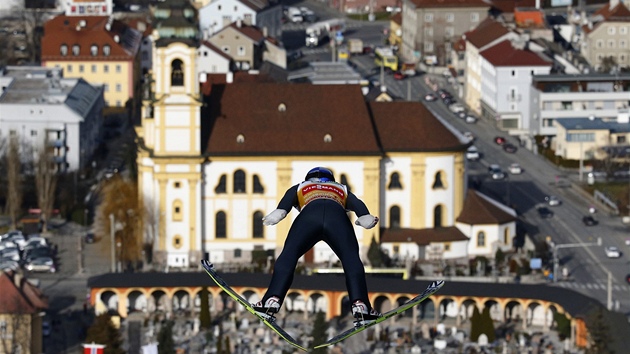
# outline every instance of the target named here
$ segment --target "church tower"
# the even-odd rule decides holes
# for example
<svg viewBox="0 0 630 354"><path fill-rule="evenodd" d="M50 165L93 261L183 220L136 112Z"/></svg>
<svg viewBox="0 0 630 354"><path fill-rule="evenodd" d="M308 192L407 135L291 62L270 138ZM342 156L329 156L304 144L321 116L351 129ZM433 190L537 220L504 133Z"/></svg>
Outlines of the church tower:
<svg viewBox="0 0 630 354"><path fill-rule="evenodd" d="M187 267L191 264L197 264L201 258L200 209L201 175L202 164L200 134L200 105L199 85L196 75L196 50L198 46L198 31L196 23L196 10L186 0L169 0L164 2L158 2L154 14L155 22L153 35L153 69L144 77L143 90L143 106L140 126L136 128L139 142L138 167L138 183L140 203L145 206L146 214L143 219L145 243L152 244L154 263L171 267Z"/></svg>

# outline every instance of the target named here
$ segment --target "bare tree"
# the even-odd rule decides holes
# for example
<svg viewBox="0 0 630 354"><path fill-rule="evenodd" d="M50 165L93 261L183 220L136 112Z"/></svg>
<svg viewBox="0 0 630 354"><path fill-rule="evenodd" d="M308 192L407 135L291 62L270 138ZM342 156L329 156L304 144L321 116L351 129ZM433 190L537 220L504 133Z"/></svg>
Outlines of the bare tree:
<svg viewBox="0 0 630 354"><path fill-rule="evenodd" d="M35 182L39 207L41 211L41 220L43 224L42 228L42 232L47 232L47 228L48 222L52 214L55 200L55 193L57 182L56 170L51 151L45 146L38 149L37 152L35 164Z"/></svg>
<svg viewBox="0 0 630 354"><path fill-rule="evenodd" d="M101 191L101 203L98 207L96 213L96 223L101 226L95 230L99 238L109 238L111 234L109 214L113 215L115 220L115 244L120 246L116 252L119 261L126 264L134 264L141 260L142 237L141 226L145 215L144 208L139 205L137 187L134 181L125 180L120 174L116 174L115 176L108 180ZM110 242L100 242L105 248ZM108 248L102 251L108 251Z"/></svg>
<svg viewBox="0 0 630 354"><path fill-rule="evenodd" d="M17 135L12 135L9 140L9 142L6 157L7 179L7 193L8 213L11 220L11 229L17 229L17 224L22 213L22 203L23 199L22 190L21 163L20 156L19 139Z"/></svg>

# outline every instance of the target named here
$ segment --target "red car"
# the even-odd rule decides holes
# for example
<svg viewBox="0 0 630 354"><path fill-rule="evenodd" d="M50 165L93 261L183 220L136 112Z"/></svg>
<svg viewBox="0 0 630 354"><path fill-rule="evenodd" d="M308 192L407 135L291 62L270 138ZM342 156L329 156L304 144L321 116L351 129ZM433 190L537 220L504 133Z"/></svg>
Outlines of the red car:
<svg viewBox="0 0 630 354"><path fill-rule="evenodd" d="M395 71L393 75L394 79L399 80L405 79L406 77L407 76L403 73L399 71Z"/></svg>
<svg viewBox="0 0 630 354"><path fill-rule="evenodd" d="M504 137L498 136L494 138L494 142L499 145L501 145L505 144L506 140Z"/></svg>

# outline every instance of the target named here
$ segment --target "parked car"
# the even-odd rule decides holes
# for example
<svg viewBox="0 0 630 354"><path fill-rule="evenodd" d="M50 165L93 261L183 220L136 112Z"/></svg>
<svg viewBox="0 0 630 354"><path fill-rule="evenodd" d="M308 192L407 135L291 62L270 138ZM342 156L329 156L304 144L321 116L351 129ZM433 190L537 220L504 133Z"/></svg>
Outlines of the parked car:
<svg viewBox="0 0 630 354"><path fill-rule="evenodd" d="M399 80L405 79L406 77L406 76L403 72L399 71L395 71L393 75L394 79Z"/></svg>
<svg viewBox="0 0 630 354"><path fill-rule="evenodd" d="M618 248L614 246L607 246L609 247L605 247L605 253L608 258L619 258L621 257L621 253L619 249L620 248Z"/></svg>
<svg viewBox="0 0 630 354"><path fill-rule="evenodd" d="M491 164L488 168L488 172L493 180L500 180L505 178L505 174L504 173L501 169L499 165L495 164Z"/></svg>
<svg viewBox="0 0 630 354"><path fill-rule="evenodd" d="M449 96L449 97L442 98L444 104L448 106L449 106L456 102L455 101L452 97Z"/></svg>
<svg viewBox="0 0 630 354"><path fill-rule="evenodd" d="M514 145L509 143L505 143L504 145L503 143L503 150L508 153L514 153L517 151L517 147Z"/></svg>
<svg viewBox="0 0 630 354"><path fill-rule="evenodd" d="M549 208L542 206L544 207L539 207L537 210L541 218L551 218L555 215L554 214Z"/></svg>
<svg viewBox="0 0 630 354"><path fill-rule="evenodd" d="M51 250L47 247L46 247L41 246L36 248L32 249L27 252L23 253L23 259L25 263L28 263L37 258L46 257L52 258L52 254Z"/></svg>
<svg viewBox="0 0 630 354"><path fill-rule="evenodd" d="M6 248L1 251L0 252L0 258L4 259L5 260L19 261L20 259L20 253L18 248L16 247L9 247L11 248Z"/></svg>
<svg viewBox="0 0 630 354"><path fill-rule="evenodd" d="M454 113L458 113L464 111L465 111L465 107L460 103L454 103L449 106L449 110Z"/></svg>
<svg viewBox="0 0 630 354"><path fill-rule="evenodd" d="M501 145L505 144L506 140L504 137L498 136L494 138L494 142L499 145Z"/></svg>
<svg viewBox="0 0 630 354"><path fill-rule="evenodd" d="M448 97L452 98L452 95L447 90L443 89L439 89L437 92L440 98L443 99Z"/></svg>
<svg viewBox="0 0 630 354"><path fill-rule="evenodd" d="M10 260L0 259L0 271L4 270L8 270L17 271L20 267L19 263L15 261Z"/></svg>
<svg viewBox="0 0 630 354"><path fill-rule="evenodd" d="M477 122L477 118L474 116L470 115L466 115L465 120L465 122L469 124L473 124Z"/></svg>
<svg viewBox="0 0 630 354"><path fill-rule="evenodd" d="M522 169L520 165L517 163L512 163L508 168L509 173L512 174L520 174L522 173Z"/></svg>
<svg viewBox="0 0 630 354"><path fill-rule="evenodd" d="M556 196L550 195L552 196L546 196L545 199L549 206L558 206L562 204L562 201Z"/></svg>
<svg viewBox="0 0 630 354"><path fill-rule="evenodd" d="M428 102L432 102L437 100L437 96L435 94L431 93L427 93L424 97L424 100Z"/></svg>
<svg viewBox="0 0 630 354"><path fill-rule="evenodd" d="M479 159L480 157L480 155L478 149L474 146L470 146L467 150L465 155L467 160L475 161Z"/></svg>
<svg viewBox="0 0 630 354"><path fill-rule="evenodd" d="M598 224L598 221L593 218L592 216L588 215L587 215L582 218L582 222L583 222L585 226L594 226Z"/></svg>
<svg viewBox="0 0 630 354"><path fill-rule="evenodd" d="M49 257L39 257L32 260L26 264L25 269L32 272L46 272L55 273L56 269L54 265L54 261Z"/></svg>

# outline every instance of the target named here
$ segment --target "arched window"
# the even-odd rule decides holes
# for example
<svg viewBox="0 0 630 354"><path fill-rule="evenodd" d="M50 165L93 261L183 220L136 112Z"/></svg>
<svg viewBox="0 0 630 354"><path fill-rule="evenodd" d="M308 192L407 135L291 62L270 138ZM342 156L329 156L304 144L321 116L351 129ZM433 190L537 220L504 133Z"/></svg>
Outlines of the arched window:
<svg viewBox="0 0 630 354"><path fill-rule="evenodd" d="M347 186L348 192L351 192L351 185L350 187L348 179L346 175L347 174L341 174L340 181L343 184Z"/></svg>
<svg viewBox="0 0 630 354"><path fill-rule="evenodd" d="M104 45L103 48L103 55L105 56L109 56L111 53L111 47L108 45Z"/></svg>
<svg viewBox="0 0 630 354"><path fill-rule="evenodd" d="M259 211L256 211L253 215L253 238L264 238L264 232L262 219L263 217L263 213Z"/></svg>
<svg viewBox="0 0 630 354"><path fill-rule="evenodd" d="M244 171L242 170L238 170L234 172L233 180L234 180L233 192L236 193L246 193L246 176Z"/></svg>
<svg viewBox="0 0 630 354"><path fill-rule="evenodd" d="M176 59L172 61L171 66L171 86L183 86L184 82L183 62L178 59Z"/></svg>
<svg viewBox="0 0 630 354"><path fill-rule="evenodd" d="M432 188L435 189L440 188L444 188L444 185L442 181L442 173L443 172L439 171L435 174L434 184L433 182Z"/></svg>
<svg viewBox="0 0 630 354"><path fill-rule="evenodd" d="M61 56L67 56L68 52L68 46L66 44L62 44L60 47L60 52Z"/></svg>
<svg viewBox="0 0 630 354"><path fill-rule="evenodd" d="M442 227L442 216L443 212L441 204L434 207L434 228L437 228Z"/></svg>
<svg viewBox="0 0 630 354"><path fill-rule="evenodd" d="M80 53L80 46L77 44L76 44L72 46L72 53L74 56L78 56Z"/></svg>
<svg viewBox="0 0 630 354"><path fill-rule="evenodd" d="M483 231L479 231L477 235L477 246L480 247L485 247L485 234Z"/></svg>
<svg viewBox="0 0 630 354"><path fill-rule="evenodd" d="M227 223L226 216L225 212L221 211L220 211L216 213L215 218L215 237L217 238L221 238L223 239L227 237L226 226Z"/></svg>
<svg viewBox="0 0 630 354"><path fill-rule="evenodd" d="M173 238L173 247L177 249L181 248L183 245L183 238L179 235L175 235Z"/></svg>
<svg viewBox="0 0 630 354"><path fill-rule="evenodd" d="M227 192L226 183L227 176L224 174L220 176L219 181L217 185L214 190L216 194L224 194Z"/></svg>
<svg viewBox="0 0 630 354"><path fill-rule="evenodd" d="M402 189L402 186L400 180L400 176L398 172L393 172L390 176L390 181L387 188L390 189Z"/></svg>
<svg viewBox="0 0 630 354"><path fill-rule="evenodd" d="M92 44L90 48L90 54L93 56L97 56L98 54L98 46L96 44Z"/></svg>
<svg viewBox="0 0 630 354"><path fill-rule="evenodd" d="M253 178L253 193L259 194L263 194L264 192L264 188L262 184L258 175L254 175Z"/></svg>
<svg viewBox="0 0 630 354"><path fill-rule="evenodd" d="M400 228L400 221L401 215L400 207L396 206L392 206L390 209L389 214L389 220L390 228Z"/></svg>
<svg viewBox="0 0 630 354"><path fill-rule="evenodd" d="M183 205L181 201L182 200L176 199L178 200L173 201L173 206L172 213L173 221L182 221L183 219Z"/></svg>

